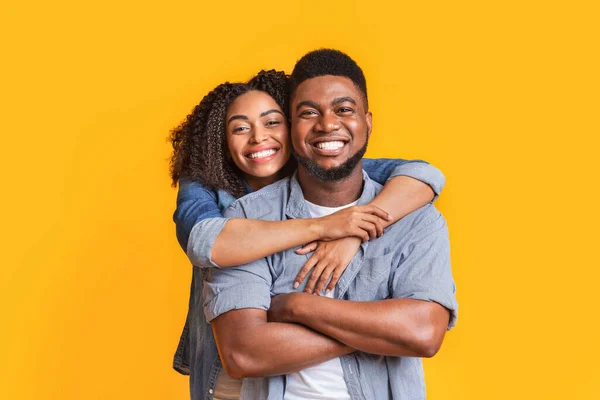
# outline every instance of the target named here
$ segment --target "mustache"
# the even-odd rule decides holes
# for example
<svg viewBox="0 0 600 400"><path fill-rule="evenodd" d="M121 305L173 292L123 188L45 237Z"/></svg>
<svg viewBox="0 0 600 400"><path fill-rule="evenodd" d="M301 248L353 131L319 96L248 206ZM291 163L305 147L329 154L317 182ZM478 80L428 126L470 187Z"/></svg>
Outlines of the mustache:
<svg viewBox="0 0 600 400"><path fill-rule="evenodd" d="M353 155L342 164L337 167L325 169L311 159L299 155L294 148L292 149L292 153L298 163L304 167L311 176L322 182L333 182L342 180L348 177L354 171L366 152L368 145L368 136L364 145Z"/></svg>

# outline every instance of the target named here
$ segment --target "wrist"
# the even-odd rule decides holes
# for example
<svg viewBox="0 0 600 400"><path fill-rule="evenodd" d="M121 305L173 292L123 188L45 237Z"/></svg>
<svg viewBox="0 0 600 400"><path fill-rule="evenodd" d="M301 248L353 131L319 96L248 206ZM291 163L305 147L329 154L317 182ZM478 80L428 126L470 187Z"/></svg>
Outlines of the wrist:
<svg viewBox="0 0 600 400"><path fill-rule="evenodd" d="M319 240L323 239L324 235L325 235L326 229L324 225L324 221L322 217L318 218L313 218L307 219L309 226L309 232L311 232L311 241Z"/></svg>
<svg viewBox="0 0 600 400"><path fill-rule="evenodd" d="M286 322L295 323L301 323L304 313L304 308L305 300L309 300L312 295L306 293L300 292L295 292L290 294L288 300L285 305L285 316Z"/></svg>

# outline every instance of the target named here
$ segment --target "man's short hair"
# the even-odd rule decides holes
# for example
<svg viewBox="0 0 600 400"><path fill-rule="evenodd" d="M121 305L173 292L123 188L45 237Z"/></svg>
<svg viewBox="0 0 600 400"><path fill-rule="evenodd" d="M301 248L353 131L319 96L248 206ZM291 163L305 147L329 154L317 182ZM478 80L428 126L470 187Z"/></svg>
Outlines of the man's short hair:
<svg viewBox="0 0 600 400"><path fill-rule="evenodd" d="M360 91L363 95L363 99L366 112L368 109L368 104L366 80L362 70L353 59L344 53L338 50L330 49L319 49L308 53L298 60L290 77L290 97L293 98L296 90L299 85L306 80L313 78L327 75L340 76L349 78Z"/></svg>

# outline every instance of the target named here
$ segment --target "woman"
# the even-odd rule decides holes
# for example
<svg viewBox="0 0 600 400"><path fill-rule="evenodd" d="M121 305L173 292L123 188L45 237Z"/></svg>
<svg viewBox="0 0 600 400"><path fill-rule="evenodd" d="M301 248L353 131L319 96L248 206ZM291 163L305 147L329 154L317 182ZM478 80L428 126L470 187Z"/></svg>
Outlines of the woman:
<svg viewBox="0 0 600 400"><path fill-rule="evenodd" d="M439 193L444 179L437 169L424 163L387 160L363 160L363 167L373 180L383 183L393 177L370 205L348 208L321 219L300 219L274 222L223 218L220 212L235 199L290 175L295 168L290 141L286 113L288 109L287 77L283 72L263 71L246 84L222 84L207 95L180 126L172 132L171 140L174 150L171 162L173 185L179 183L178 207L175 216L178 239L194 265L212 267L228 267L243 264L286 249L313 242L297 251L301 254L313 253L296 279L295 288L301 285L309 271L313 270L303 290L316 293L332 290L345 268L355 255L362 240L370 240L382 234L384 227L433 199L434 191L426 184L403 175L424 179ZM192 370L190 384L193 398L236 398L240 388L223 373L210 326L205 322L201 307L201 285L206 269L195 269L188 318L175 359L174 367L183 374ZM232 393L223 392L229 386Z"/></svg>

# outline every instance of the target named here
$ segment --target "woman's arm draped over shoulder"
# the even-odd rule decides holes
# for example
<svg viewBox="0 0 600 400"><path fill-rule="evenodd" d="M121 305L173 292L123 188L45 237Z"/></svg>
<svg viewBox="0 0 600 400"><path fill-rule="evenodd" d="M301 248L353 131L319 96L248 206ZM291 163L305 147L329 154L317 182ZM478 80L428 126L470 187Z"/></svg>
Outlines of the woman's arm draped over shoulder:
<svg viewBox="0 0 600 400"><path fill-rule="evenodd" d="M181 245L186 249L188 257L194 265L208 267L226 267L244 264L277 252L319 239L333 239L349 236L355 236L368 240L381 235L384 223L388 220L388 215L376 206L366 206L356 210L348 210L343 213L317 219L299 219L283 221L262 221L237 218L233 219L223 218L215 194L198 183L187 181L181 183L178 199L178 207L174 215L174 219L177 225L177 235Z"/></svg>
<svg viewBox="0 0 600 400"><path fill-rule="evenodd" d="M393 223L411 212L436 199L445 185L445 177L439 169L423 161L410 161L399 159L363 159L363 168L372 179L385 186L371 203L376 205L388 212L394 218L389 224Z"/></svg>

